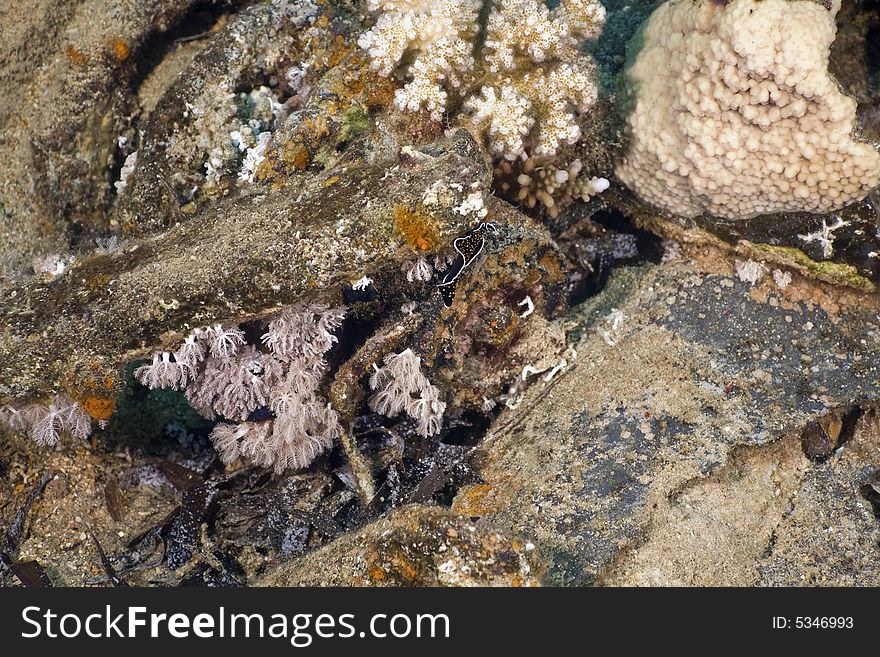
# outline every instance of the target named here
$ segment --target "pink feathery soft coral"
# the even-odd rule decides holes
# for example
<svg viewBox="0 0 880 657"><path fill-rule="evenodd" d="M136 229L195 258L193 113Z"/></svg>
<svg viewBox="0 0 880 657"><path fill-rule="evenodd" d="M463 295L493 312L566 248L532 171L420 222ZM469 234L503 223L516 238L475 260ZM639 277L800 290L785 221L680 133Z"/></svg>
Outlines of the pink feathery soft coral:
<svg viewBox="0 0 880 657"><path fill-rule="evenodd" d="M369 400L370 407L376 412L392 418L404 411L418 422L417 432L426 437L439 433L446 405L439 397L439 391L421 371L421 360L410 348L398 354L387 354L382 367L374 366L374 371L369 380L370 388L376 392Z"/></svg>
<svg viewBox="0 0 880 657"><path fill-rule="evenodd" d="M244 333L237 328L225 328L219 323L207 328L204 332L210 348L211 355L220 358L224 358L232 356L236 354L239 346L245 343Z"/></svg>
<svg viewBox="0 0 880 657"><path fill-rule="evenodd" d="M187 365L176 360L172 361L172 354L168 352L155 352L151 363L137 368L134 372L135 378L144 385L152 389L159 388L168 388L179 389L185 385L189 374Z"/></svg>
<svg viewBox="0 0 880 657"><path fill-rule="evenodd" d="M56 444L63 432L76 438L85 439L92 433L92 419L80 404L65 395L57 395L46 404L33 404L21 410L6 408L4 414L5 423L12 429L26 431L37 444L50 446Z"/></svg>
<svg viewBox="0 0 880 657"><path fill-rule="evenodd" d="M140 382L152 388L182 388L187 399L198 413L210 420L222 418L211 433L211 439L225 463L244 456L257 465L273 468L279 472L287 468L304 468L321 453L330 448L341 431L337 414L318 394L327 366L324 356L338 340L334 333L342 323L346 310L317 303L300 303L283 311L269 323L261 342L265 350L247 342L245 334L239 327L225 327L221 324L194 331L175 352L156 352L151 363L139 367L134 374ZM269 419L253 420L261 415L269 415Z"/></svg>

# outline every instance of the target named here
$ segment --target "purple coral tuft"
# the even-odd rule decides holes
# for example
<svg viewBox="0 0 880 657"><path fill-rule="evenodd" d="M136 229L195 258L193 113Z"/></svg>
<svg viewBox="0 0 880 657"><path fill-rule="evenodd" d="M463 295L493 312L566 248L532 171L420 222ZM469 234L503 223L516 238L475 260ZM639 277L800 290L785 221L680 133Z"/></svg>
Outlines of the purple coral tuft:
<svg viewBox="0 0 880 657"><path fill-rule="evenodd" d="M239 346L245 343L243 332L237 328L225 328L220 324L215 324L205 330L204 334L210 346L210 351L211 355L219 358L226 358L236 354Z"/></svg>
<svg viewBox="0 0 880 657"><path fill-rule="evenodd" d="M327 366L324 356L338 340L334 333L342 323L346 310L316 303L301 303L283 311L269 323L268 329L261 339L266 351L246 342L244 331L219 324L193 332L174 353L156 353L152 364L142 366L134 373L141 382L152 387L181 388L194 409L208 419L223 418L211 433L211 438L223 461L229 464L242 456L263 467L273 467L276 472L306 467L320 454L330 448L340 431L337 414L318 393ZM271 420L249 421L257 409L268 409L275 415Z"/></svg>
<svg viewBox="0 0 880 657"><path fill-rule="evenodd" d="M92 419L80 404L67 396L57 395L47 404L34 404L18 410L10 406L4 407L0 413L0 420L11 429L27 432L38 445L55 445L62 433L67 433L76 438L85 439L92 434Z"/></svg>
<svg viewBox="0 0 880 657"><path fill-rule="evenodd" d="M382 367L374 366L374 372L369 381L372 390L377 391L369 400L370 407L378 413L393 417L404 411L418 422L418 432L426 437L439 433L446 404L439 399L439 390L433 386L421 370L421 359L409 348L399 354L387 354Z"/></svg>

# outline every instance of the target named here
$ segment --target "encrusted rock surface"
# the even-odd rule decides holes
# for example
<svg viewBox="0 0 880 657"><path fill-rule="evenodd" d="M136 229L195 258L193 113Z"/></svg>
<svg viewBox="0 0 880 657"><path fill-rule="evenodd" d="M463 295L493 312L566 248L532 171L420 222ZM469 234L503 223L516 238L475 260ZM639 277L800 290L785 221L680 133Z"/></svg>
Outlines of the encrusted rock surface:
<svg viewBox="0 0 880 657"><path fill-rule="evenodd" d="M403 507L361 531L349 535L299 560L276 567L252 583L258 586L369 586L383 585L400 586L529 586L538 583L534 546L483 523L476 523L466 517L439 508Z"/></svg>
<svg viewBox="0 0 880 657"><path fill-rule="evenodd" d="M466 132L459 131L448 141L425 154L399 162L340 169L331 176L310 178L262 195L243 197L222 203L161 234L108 254L87 257L52 281L36 279L4 291L1 310L6 320L0 340L0 372L5 400L64 387L76 397L115 396L121 366L165 342L171 344L183 338L180 332L216 321L241 320L268 312L310 293L335 298L340 285L411 259L427 233L435 249L472 224L472 219L452 210L463 194L451 191L445 202L426 207L414 222L395 222L395 211L417 203L432 184L442 180L465 189L488 187L489 172L478 146Z"/></svg>
<svg viewBox="0 0 880 657"><path fill-rule="evenodd" d="M578 356L572 368L501 416L480 449L480 472L486 482L462 490L452 506L455 511L483 516L532 538L550 564L544 583L585 584L607 581L614 583L713 584L756 583L758 563L778 524L777 544L781 541L790 504L797 510L801 480L813 474L797 439L785 439L808 421L843 407L878 398L877 352L880 346L876 311L864 308L845 309L791 287L782 292L769 281L754 290L740 280L673 264L613 276L607 290L578 309L572 321L585 338L575 346ZM860 544L879 532L844 467L843 504L862 509L850 525L835 527ZM695 504L714 526L728 526L728 535L719 537L688 523ZM809 530L798 528L800 538L816 550L826 538L813 518ZM735 568L710 568L706 554L714 541ZM639 551L642 544L674 559L673 566ZM796 578L799 562L790 557L786 576ZM624 315L615 328L609 314L613 305ZM849 443L834 459L853 459ZM864 470L877 458L869 455L859 466ZM695 558L687 563L684 548Z"/></svg>
<svg viewBox="0 0 880 657"><path fill-rule="evenodd" d="M880 345L876 306L852 306L848 293L796 279L782 291L767 276L758 288L742 282L713 253L700 260L617 270L605 291L560 320L577 355L549 382L538 376L490 428L473 461L480 479L461 488L450 509L414 504L294 559L273 563L249 550L241 558L250 584L674 584L869 583L879 564L875 548L880 530L868 489L880 464L880 429L870 403L878 397L877 355ZM57 583L83 582L75 567L91 563L91 578L101 580L93 546L83 538L84 518L104 515L102 491L81 468L84 458L100 469L102 447L70 453L67 446L58 455L34 450L27 470L60 472L62 484L51 484L45 495L63 485L66 497L79 500L70 518L42 503L33 520L50 529L25 541L21 554L45 563L59 546L48 538L57 534L72 565L50 570ZM808 422L851 413L860 405L866 409L822 463L806 458L801 433ZM127 518L119 538L98 533L106 547L124 550L124 542L157 519L139 512L158 493L144 485L126 489ZM239 541L241 519L232 523L219 517L207 527L212 541ZM133 479L122 461L112 476L121 482ZM170 572L162 565L147 581L161 582ZM164 509L173 508L176 500L164 493ZM136 571L126 576L138 582L144 575Z"/></svg>
<svg viewBox="0 0 880 657"><path fill-rule="evenodd" d="M99 0L69 3L42 0L29 4L26 11L11 3L0 9L0 17L11 29L5 30L0 49L0 89L6 99L0 112L0 138L7 165L0 168L0 210L3 214L0 248L5 255L14 250L22 257L65 251L78 233L104 229L113 199L112 170L118 153L117 138L128 130L129 115L137 109L130 89L137 84L137 63L144 47L155 46L194 4L194 0Z"/></svg>

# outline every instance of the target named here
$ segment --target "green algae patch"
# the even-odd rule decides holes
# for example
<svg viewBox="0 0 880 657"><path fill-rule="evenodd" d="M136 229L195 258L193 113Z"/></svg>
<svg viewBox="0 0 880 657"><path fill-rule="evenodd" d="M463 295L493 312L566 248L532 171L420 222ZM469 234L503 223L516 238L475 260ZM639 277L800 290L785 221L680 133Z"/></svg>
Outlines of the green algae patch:
<svg viewBox="0 0 880 657"><path fill-rule="evenodd" d="M739 243L748 251L754 252L757 256L766 258L775 263L791 267L805 274L829 283L851 287L867 292L873 292L876 288L875 284L867 278L859 273L858 269L852 265L827 261L816 261L810 258L800 250L796 248L770 245L743 241Z"/></svg>
<svg viewBox="0 0 880 657"><path fill-rule="evenodd" d="M352 105L339 116L341 128L340 126L337 138L337 144L345 143L360 135L368 133L372 130L372 123L363 108L357 105Z"/></svg>

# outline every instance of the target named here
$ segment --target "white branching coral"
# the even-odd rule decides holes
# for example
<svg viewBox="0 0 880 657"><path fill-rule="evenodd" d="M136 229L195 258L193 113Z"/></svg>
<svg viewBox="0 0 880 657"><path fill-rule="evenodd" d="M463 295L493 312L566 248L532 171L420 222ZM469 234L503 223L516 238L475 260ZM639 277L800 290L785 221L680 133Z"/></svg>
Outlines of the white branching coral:
<svg viewBox="0 0 880 657"><path fill-rule="evenodd" d="M470 112L470 122L488 136L491 149L494 155L504 157L510 160L516 159L525 149L525 141L535 123L535 119L532 115L532 104L529 99L519 94L507 78L499 93L494 87L482 87L480 95L469 98L464 105L466 111Z"/></svg>
<svg viewBox="0 0 880 657"><path fill-rule="evenodd" d="M413 61L405 72L407 82L396 94L396 106L406 111L428 110L436 121L453 105L461 104L471 126L486 136L493 154L513 161L531 147L537 155L554 156L562 145L576 143L581 133L576 119L596 102L597 91L593 61L578 49L583 40L598 36L605 21L605 10L597 0L564 0L552 11L540 0L499 0L488 7L484 41L480 42L480 14L486 0L368 0L368 10L381 12L375 25L359 39L359 43L370 55L373 68L383 75L391 75L402 61Z"/></svg>
<svg viewBox="0 0 880 657"><path fill-rule="evenodd" d="M822 219L822 226L819 230L806 234L799 234L798 238L809 244L810 243L817 242L822 248L822 253L824 258L829 258L833 256L834 251L835 231L850 224L838 216L834 216L834 224L829 226L825 218Z"/></svg>
<svg viewBox="0 0 880 657"><path fill-rule="evenodd" d="M594 0L569 0L560 5L556 13L557 17L567 24L571 34L582 39L598 38L601 34L605 22L606 14L604 6Z"/></svg>
<svg viewBox="0 0 880 657"><path fill-rule="evenodd" d="M705 211L730 219L746 219L762 213L804 211L827 213L863 197L880 182L880 153L871 145L852 138L857 102L843 93L828 72L830 46L836 35L835 16L840 8L840 0L821 3L810 0L700 0L696 2L664 2L646 22L639 50L626 74L632 107L628 120L630 145L625 159L615 172L629 187L650 203L681 216L694 217Z"/></svg>
<svg viewBox="0 0 880 657"><path fill-rule="evenodd" d="M486 60L490 71L513 70L524 58L533 62L541 62L553 59L565 60L571 57L571 49L583 39L599 37L605 18L605 10L601 4L590 0L568 0L559 4L558 8L552 12L544 3L528 0L501 0L494 7L488 18L486 44Z"/></svg>
<svg viewBox="0 0 880 657"><path fill-rule="evenodd" d="M582 135L575 114L586 112L596 101L598 92L593 63L577 49L581 40L598 36L605 19L605 10L598 2L564 1L552 12L539 0L504 0L495 5L489 16L485 46L485 59L489 71L501 85L500 102L496 101L492 88L484 84L482 90L483 98L470 99L464 106L473 112L473 125L487 131L493 151L512 161L524 153L524 145L515 139L505 144L506 136L532 133L535 125L533 151L536 156L554 156L563 144L575 144Z"/></svg>
<svg viewBox="0 0 880 657"><path fill-rule="evenodd" d="M605 320L608 329L601 326L596 327L597 332L601 335L605 343L609 346L613 347L617 345L620 339L620 330L622 325L626 318L623 312L616 308L612 308Z"/></svg>
<svg viewBox="0 0 880 657"><path fill-rule="evenodd" d="M479 12L481 4L479 0L368 0L367 7L370 12L382 11L374 27L359 37L358 44L369 53L373 69L386 76L390 75L406 55L415 55L411 67L412 79L395 94L398 108L412 111L427 109L435 120L440 120L447 106L447 93L444 87L456 89L469 86L475 65L473 54L473 42L477 34Z"/></svg>
<svg viewBox="0 0 880 657"><path fill-rule="evenodd" d="M289 468L303 468L333 444L340 431L337 414L320 395L319 388L327 369L325 355L337 341L334 331L340 326L346 310L316 303L302 303L283 311L270 322L260 341L263 346L248 344L241 329L218 324L193 332L176 351L155 353L152 363L134 370L138 380L152 388L181 388L194 409L208 419L223 419L212 432L211 437L223 461L229 463L242 456L263 467L272 467L277 473ZM269 419L256 421L251 416L262 409Z"/></svg>
<svg viewBox="0 0 880 657"><path fill-rule="evenodd" d="M369 399L370 407L376 412L392 418L404 411L418 423L417 430L421 435L426 437L439 433L446 405L439 397L439 391L421 371L421 360L410 348L398 354L387 354L381 367L374 365L374 371L369 382L370 388L376 392Z"/></svg>
<svg viewBox="0 0 880 657"><path fill-rule="evenodd" d="M8 406L0 410L0 421L12 430L26 432L40 446L50 446L56 444L63 432L76 438L85 439L92 434L92 419L80 404L65 395L57 395L46 404L32 404L20 410Z"/></svg>
<svg viewBox="0 0 880 657"><path fill-rule="evenodd" d="M246 94L240 94L239 101L251 118L247 122L229 133L230 142L245 155L237 176L239 183L249 184L254 182L258 168L265 159L265 152L272 136L272 130L288 115L288 106L280 101L276 91L265 86L261 86Z"/></svg>
<svg viewBox="0 0 880 657"><path fill-rule="evenodd" d="M574 144L580 139L581 131L576 119L576 112L584 113L597 101L598 90L592 79L593 75L592 65L574 62L561 64L548 72L540 71L524 76L523 83L526 87L543 91L534 102L539 108L538 113L543 117L533 151L535 155L552 157L563 144ZM519 156L521 152L504 154L509 159Z"/></svg>

